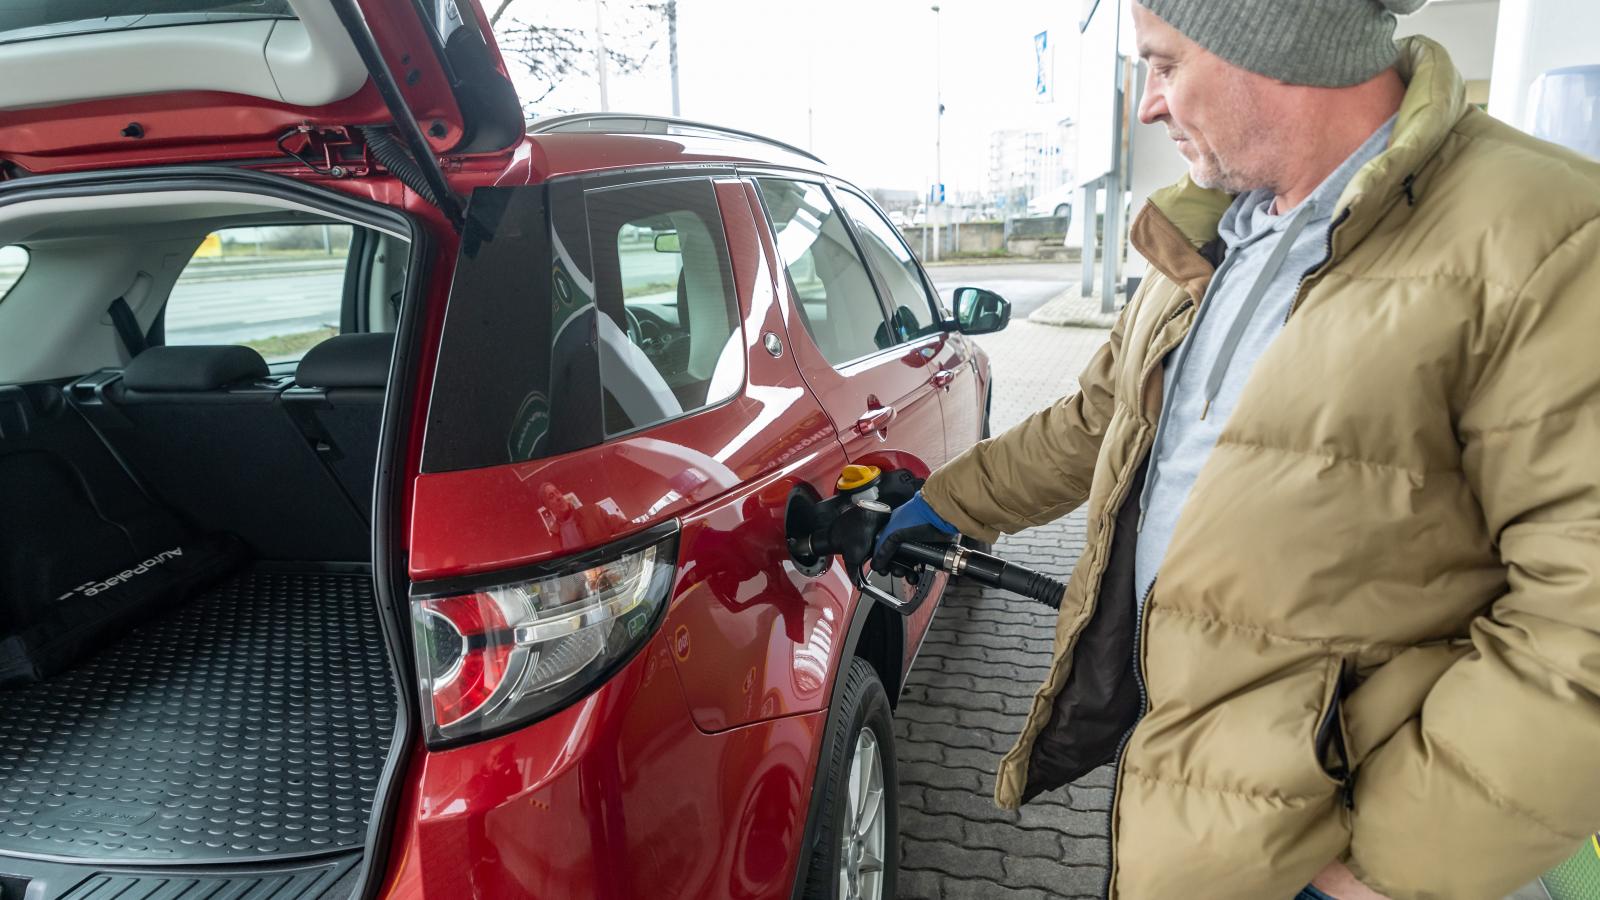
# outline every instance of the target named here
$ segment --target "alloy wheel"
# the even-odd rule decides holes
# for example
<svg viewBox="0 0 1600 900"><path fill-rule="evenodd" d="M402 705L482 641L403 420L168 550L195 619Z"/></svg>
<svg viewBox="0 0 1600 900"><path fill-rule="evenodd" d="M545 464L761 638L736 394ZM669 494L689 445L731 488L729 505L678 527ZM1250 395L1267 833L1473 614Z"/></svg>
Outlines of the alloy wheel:
<svg viewBox="0 0 1600 900"><path fill-rule="evenodd" d="M885 846L887 838L884 810L885 795L883 771L879 744L871 727L864 727L859 733L848 776L844 826L841 830L841 844L838 896L843 900L883 900Z"/></svg>

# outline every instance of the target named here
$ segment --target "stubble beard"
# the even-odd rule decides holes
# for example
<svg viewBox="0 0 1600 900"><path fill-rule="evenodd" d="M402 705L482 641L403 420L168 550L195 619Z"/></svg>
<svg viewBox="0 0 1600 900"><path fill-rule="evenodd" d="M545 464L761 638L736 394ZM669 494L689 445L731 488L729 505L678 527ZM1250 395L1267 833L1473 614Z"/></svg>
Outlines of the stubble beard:
<svg viewBox="0 0 1600 900"><path fill-rule="evenodd" d="M1204 189L1220 190L1231 194L1240 194L1266 186L1270 179L1260 175L1253 175L1228 164L1212 148L1201 149L1191 142L1190 146L1195 156L1188 160L1190 180Z"/></svg>

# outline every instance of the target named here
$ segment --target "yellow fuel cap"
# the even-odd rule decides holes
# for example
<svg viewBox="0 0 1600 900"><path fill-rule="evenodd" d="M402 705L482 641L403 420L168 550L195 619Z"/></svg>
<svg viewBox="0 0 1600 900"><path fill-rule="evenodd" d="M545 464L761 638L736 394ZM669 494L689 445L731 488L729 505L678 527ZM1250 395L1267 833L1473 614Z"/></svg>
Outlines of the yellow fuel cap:
<svg viewBox="0 0 1600 900"><path fill-rule="evenodd" d="M842 470L837 483L837 490L847 492L858 490L869 486L880 477L881 470L876 466L851 464L846 466Z"/></svg>

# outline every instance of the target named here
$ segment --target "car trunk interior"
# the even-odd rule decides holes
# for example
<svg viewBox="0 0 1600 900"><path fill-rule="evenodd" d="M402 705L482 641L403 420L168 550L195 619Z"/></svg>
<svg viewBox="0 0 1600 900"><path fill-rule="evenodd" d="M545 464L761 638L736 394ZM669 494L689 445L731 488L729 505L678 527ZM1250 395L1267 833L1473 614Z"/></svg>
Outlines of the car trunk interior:
<svg viewBox="0 0 1600 900"><path fill-rule="evenodd" d="M83 201L65 208L23 204L0 208L0 243L27 247L28 267L0 303L0 809L0 899L139 897L182 884L199 896L229 896L251 883L275 897L343 897L357 879L376 799L396 742L402 704L373 590L371 523L382 413L408 245L405 236L339 220L297 204L239 194L206 198L179 192ZM260 246L242 275L198 293L227 320L179 333L174 285L212 234L326 225L353 233L343 267L293 255L263 261ZM274 335L246 341L238 329L307 290L335 290L336 321L286 324L319 340L303 354Z"/></svg>

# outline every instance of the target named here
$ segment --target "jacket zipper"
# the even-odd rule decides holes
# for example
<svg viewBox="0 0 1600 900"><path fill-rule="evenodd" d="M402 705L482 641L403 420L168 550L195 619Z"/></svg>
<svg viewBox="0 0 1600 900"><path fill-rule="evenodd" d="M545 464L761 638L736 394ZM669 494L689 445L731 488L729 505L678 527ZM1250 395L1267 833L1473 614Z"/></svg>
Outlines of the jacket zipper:
<svg viewBox="0 0 1600 900"><path fill-rule="evenodd" d="M1325 239L1325 255L1320 261L1303 273L1296 287L1295 298L1285 315L1283 323L1286 326L1290 318L1302 303L1304 298L1301 292L1305 287L1307 281L1318 273L1332 260L1333 252L1333 242L1336 231L1351 216L1351 207L1346 207L1337 219L1328 228Z"/></svg>
<svg viewBox="0 0 1600 900"><path fill-rule="evenodd" d="M1340 783L1340 794L1344 807L1348 810L1354 810L1355 773L1351 764L1342 721L1342 711L1347 664L1341 658L1333 692L1314 741L1319 757L1318 764L1324 764L1325 750L1330 748L1338 759L1338 766L1327 773Z"/></svg>
<svg viewBox="0 0 1600 900"><path fill-rule="evenodd" d="M1112 836L1120 786L1120 771L1127 746L1135 729L1148 708L1148 695L1143 673L1142 643L1146 608L1159 574L1146 589L1139 602L1132 655L1136 685L1139 692L1139 711L1134 721L1120 738L1114 756L1114 769L1118 773L1113 780L1113 795L1107 817L1107 835ZM1158 447L1170 397L1164 395L1150 446L1142 450L1145 456L1153 454ZM1108 896L1115 868L1115 840L1109 840L1110 858L1102 895ZM1143 525L1150 478L1147 472L1145 488L1138 500L1140 506L1135 531L1135 540ZM1225 259L1215 270L1200 303L1203 314L1205 300L1230 262L1232 257ZM1196 303L1192 297L1183 301L1157 328L1157 333ZM1140 398L1148 388L1149 379L1156 371L1156 365L1141 373L1138 386ZM1158 358L1171 352L1170 348L1157 353ZM1199 324L1198 319L1190 325L1190 331ZM1187 333L1178 343L1183 344L1187 339ZM1125 501L1126 497L1118 499L1118 504ZM1186 349L1179 349L1180 356Z"/></svg>
<svg viewBox="0 0 1600 900"><path fill-rule="evenodd" d="M1121 772L1127 747L1136 728L1148 710L1148 696L1143 670L1143 653L1145 615L1155 583L1160 579L1158 574L1140 599L1137 613L1133 652L1135 681L1139 692L1138 712L1134 721L1120 738L1114 758L1113 794L1107 816L1107 832L1110 857L1108 861L1107 876L1100 894L1108 898L1116 867L1115 819L1120 791Z"/></svg>
<svg viewBox="0 0 1600 900"><path fill-rule="evenodd" d="M1195 305L1195 301L1191 298L1186 298L1176 309L1164 319L1158 329L1163 328L1168 324L1175 320L1186 311Z"/></svg>

